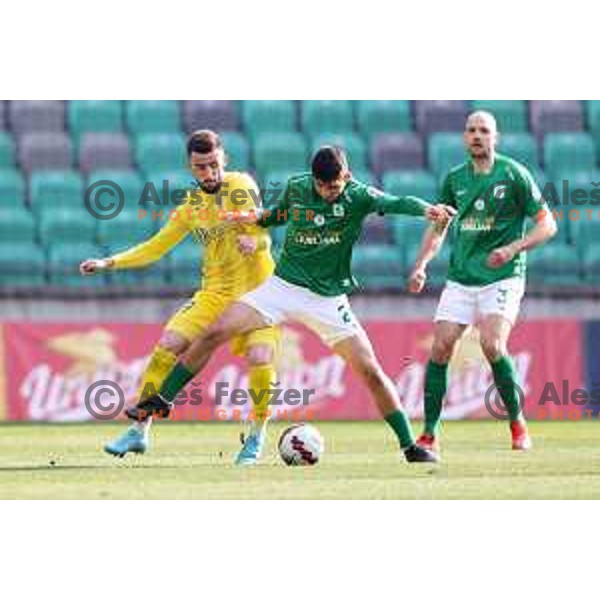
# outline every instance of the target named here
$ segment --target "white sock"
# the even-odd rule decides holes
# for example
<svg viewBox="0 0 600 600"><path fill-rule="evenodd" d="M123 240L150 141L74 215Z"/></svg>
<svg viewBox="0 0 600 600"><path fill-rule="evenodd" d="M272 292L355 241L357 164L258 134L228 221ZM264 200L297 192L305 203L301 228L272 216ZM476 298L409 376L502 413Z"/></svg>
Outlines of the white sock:
<svg viewBox="0 0 600 600"><path fill-rule="evenodd" d="M252 435L261 434L265 431L267 423L267 419L261 421L253 420L251 421L250 430L249 434Z"/></svg>
<svg viewBox="0 0 600 600"><path fill-rule="evenodd" d="M148 417L143 421L133 421L131 425L137 432L141 434L145 437L148 435L149 430L152 423L152 417Z"/></svg>

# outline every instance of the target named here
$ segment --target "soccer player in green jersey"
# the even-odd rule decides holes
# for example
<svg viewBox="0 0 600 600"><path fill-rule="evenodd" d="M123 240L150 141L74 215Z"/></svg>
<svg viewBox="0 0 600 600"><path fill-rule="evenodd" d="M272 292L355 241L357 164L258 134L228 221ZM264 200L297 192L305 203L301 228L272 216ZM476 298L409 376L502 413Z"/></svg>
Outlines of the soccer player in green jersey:
<svg viewBox="0 0 600 600"><path fill-rule="evenodd" d="M233 336L292 320L303 323L317 333L325 343L346 360L371 392L381 413L396 435L408 462L435 462L435 454L418 446L415 442L409 421L402 407L395 385L384 372L363 329L354 315L346 295L354 286L351 268L352 249L360 234L363 221L368 214L401 214L424 217L440 226L445 226L454 210L440 204L435 207L416 197L394 197L352 179L344 152L336 147L323 147L317 151L312 162L312 173L290 178L281 203L259 222L264 226L287 225L285 244L274 275L263 284L234 303L219 319L195 340L164 382L159 395L148 399L146 405L129 410L127 414L134 417L139 408L168 413L177 394L208 361L215 349ZM253 464L259 457L265 442L264 430L253 427L242 448L247 460L242 464Z"/></svg>
<svg viewBox="0 0 600 600"><path fill-rule="evenodd" d="M469 160L451 170L444 182L440 201L457 209L457 214L452 224L454 236L447 282L440 299L435 318L434 340L426 372L424 395L425 405L425 428L418 444L433 450L437 449L440 417L448 383L448 365L458 341L469 326L479 326L481 348L491 367L496 388L506 407L510 423L513 450L528 450L532 445L523 414L514 365L507 351L507 344L511 330L517 318L525 286L525 268L526 252L545 242L555 235L557 228L551 212L547 207L531 174L524 166L495 152L498 136L495 118L490 113L479 111L468 116L464 138ZM441 247L445 233L439 233L430 228L425 234L409 283L410 292L419 293L425 284L427 265ZM535 225L526 232L527 218L535 220Z"/></svg>

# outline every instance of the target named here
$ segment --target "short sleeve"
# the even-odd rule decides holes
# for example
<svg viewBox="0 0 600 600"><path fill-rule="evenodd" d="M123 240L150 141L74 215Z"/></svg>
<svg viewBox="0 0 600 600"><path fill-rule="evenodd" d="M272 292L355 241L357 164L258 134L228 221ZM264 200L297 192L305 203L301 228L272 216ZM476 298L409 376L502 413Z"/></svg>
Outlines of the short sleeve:
<svg viewBox="0 0 600 600"><path fill-rule="evenodd" d="M519 170L519 181L521 188L520 192L521 192L523 200L524 211L527 216L531 217L535 216L538 212L546 207L546 204L540 190L531 173L527 169L523 168Z"/></svg>

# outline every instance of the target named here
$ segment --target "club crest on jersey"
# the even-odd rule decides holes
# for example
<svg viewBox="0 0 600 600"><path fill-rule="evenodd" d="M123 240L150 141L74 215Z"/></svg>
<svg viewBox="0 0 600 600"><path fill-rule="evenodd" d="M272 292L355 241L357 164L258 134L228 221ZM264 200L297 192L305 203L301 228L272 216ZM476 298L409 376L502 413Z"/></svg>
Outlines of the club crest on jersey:
<svg viewBox="0 0 600 600"><path fill-rule="evenodd" d="M484 199L480 198L476 200L474 204L475 209L479 211L483 211L485 208L485 203Z"/></svg>
<svg viewBox="0 0 600 600"><path fill-rule="evenodd" d="M340 204L336 204L334 205L333 206L333 215L337 217L343 217L345 213L344 208L344 206Z"/></svg>
<svg viewBox="0 0 600 600"><path fill-rule="evenodd" d="M319 214L316 214L314 218L314 223L318 226L323 226L325 223L325 218L323 215Z"/></svg>
<svg viewBox="0 0 600 600"><path fill-rule="evenodd" d="M499 200L504 199L506 193L507 187L506 185L496 185L493 189L492 193L494 198Z"/></svg>

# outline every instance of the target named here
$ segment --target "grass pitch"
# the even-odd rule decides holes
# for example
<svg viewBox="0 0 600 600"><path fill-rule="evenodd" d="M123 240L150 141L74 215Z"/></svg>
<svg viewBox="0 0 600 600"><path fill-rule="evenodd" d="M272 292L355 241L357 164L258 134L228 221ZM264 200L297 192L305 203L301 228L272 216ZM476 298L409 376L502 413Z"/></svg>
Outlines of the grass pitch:
<svg viewBox="0 0 600 600"><path fill-rule="evenodd" d="M444 424L442 461L439 466L407 465L401 458L394 439L383 423L317 423L325 439L326 451L320 464L315 467L285 467L276 453L276 441L285 424L270 424L269 448L261 465L249 468L236 468L231 464L238 447L239 424L217 423L206 424L160 423L152 431L152 447L146 455L115 459L102 452L102 444L122 431L125 424L45 425L4 425L0 427L0 499L389 499L600 498L600 422L532 422L531 427L535 448L529 453L512 453L506 422L457 422Z"/></svg>

